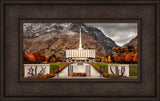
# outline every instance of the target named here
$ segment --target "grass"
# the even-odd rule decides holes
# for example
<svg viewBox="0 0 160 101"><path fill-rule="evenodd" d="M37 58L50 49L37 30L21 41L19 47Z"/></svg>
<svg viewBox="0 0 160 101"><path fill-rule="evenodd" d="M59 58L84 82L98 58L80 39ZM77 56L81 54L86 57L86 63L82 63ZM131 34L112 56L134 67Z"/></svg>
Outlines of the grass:
<svg viewBox="0 0 160 101"><path fill-rule="evenodd" d="M51 64L50 65L50 73L52 73L54 69L56 69L60 66L66 64L64 63L53 63Z"/></svg>
<svg viewBox="0 0 160 101"><path fill-rule="evenodd" d="M137 76L130 76L129 78L137 79Z"/></svg>
<svg viewBox="0 0 160 101"><path fill-rule="evenodd" d="M131 76L137 76L137 71L138 73L137 69L137 66L129 66L130 77Z"/></svg>
<svg viewBox="0 0 160 101"><path fill-rule="evenodd" d="M137 74L138 70L137 72L137 66L129 66L129 71L130 77L128 78L137 78ZM113 64L113 63L93 63L99 66L103 66L102 67L108 74L108 64ZM115 64L117 63L114 63L114 65Z"/></svg>
<svg viewBox="0 0 160 101"><path fill-rule="evenodd" d="M108 74L108 64L106 63L93 63L95 64L102 67L104 71L105 70Z"/></svg>

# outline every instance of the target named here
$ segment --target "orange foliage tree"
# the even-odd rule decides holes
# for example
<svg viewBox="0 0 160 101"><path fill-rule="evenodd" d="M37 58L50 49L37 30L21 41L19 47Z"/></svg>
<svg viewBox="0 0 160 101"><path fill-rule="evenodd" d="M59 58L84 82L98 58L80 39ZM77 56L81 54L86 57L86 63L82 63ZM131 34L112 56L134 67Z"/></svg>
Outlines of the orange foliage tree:
<svg viewBox="0 0 160 101"><path fill-rule="evenodd" d="M125 52L121 54L122 61L125 62L125 58L127 54L127 52Z"/></svg>
<svg viewBox="0 0 160 101"><path fill-rule="evenodd" d="M100 56L95 55L97 56L94 58L99 59L100 59Z"/></svg>
<svg viewBox="0 0 160 101"><path fill-rule="evenodd" d="M114 61L117 62L121 62L122 60L123 59L119 56L117 54L114 58Z"/></svg>
<svg viewBox="0 0 160 101"><path fill-rule="evenodd" d="M32 54L35 58L37 63L38 62L44 62L46 59L45 55L41 53L38 51L37 52L33 52Z"/></svg>
<svg viewBox="0 0 160 101"><path fill-rule="evenodd" d="M25 63L29 62L28 54L23 51L23 63Z"/></svg>
<svg viewBox="0 0 160 101"><path fill-rule="evenodd" d="M135 53L132 52L126 53L127 52L123 53L122 52L121 56L116 55L115 57L114 55L114 61L117 62L122 62L125 63L123 62L128 63L133 63L137 62L137 52Z"/></svg>
<svg viewBox="0 0 160 101"><path fill-rule="evenodd" d="M47 62L49 62L49 57L46 57L45 60Z"/></svg>
<svg viewBox="0 0 160 101"><path fill-rule="evenodd" d="M125 47L125 46L114 48L112 49L113 53L112 51L113 54L113 57L115 62L126 63L136 63L137 61L137 48L133 45L132 45Z"/></svg>
<svg viewBox="0 0 160 101"><path fill-rule="evenodd" d="M112 62L111 57L112 56L108 56L108 62Z"/></svg>
<svg viewBox="0 0 160 101"><path fill-rule="evenodd" d="M56 62L56 61L55 57L53 57L48 61L52 62Z"/></svg>
<svg viewBox="0 0 160 101"><path fill-rule="evenodd" d="M104 62L104 57L101 57L101 62Z"/></svg>
<svg viewBox="0 0 160 101"><path fill-rule="evenodd" d="M58 61L62 60L60 59L65 59L65 57L61 56L55 56L55 60Z"/></svg>
<svg viewBox="0 0 160 101"><path fill-rule="evenodd" d="M136 62L137 62L137 51L134 55L133 61Z"/></svg>
<svg viewBox="0 0 160 101"><path fill-rule="evenodd" d="M28 58L29 62L35 62L36 60L37 59L33 56L35 55L28 55Z"/></svg>
<svg viewBox="0 0 160 101"><path fill-rule="evenodd" d="M127 54L125 58L125 62L134 62L133 59L134 57L134 53L131 53Z"/></svg>
<svg viewBox="0 0 160 101"><path fill-rule="evenodd" d="M108 62L108 61L107 57L104 57L104 62Z"/></svg>
<svg viewBox="0 0 160 101"><path fill-rule="evenodd" d="M54 53L53 55L49 56L48 62L56 62L57 60L58 58L59 60L58 55L57 57Z"/></svg>

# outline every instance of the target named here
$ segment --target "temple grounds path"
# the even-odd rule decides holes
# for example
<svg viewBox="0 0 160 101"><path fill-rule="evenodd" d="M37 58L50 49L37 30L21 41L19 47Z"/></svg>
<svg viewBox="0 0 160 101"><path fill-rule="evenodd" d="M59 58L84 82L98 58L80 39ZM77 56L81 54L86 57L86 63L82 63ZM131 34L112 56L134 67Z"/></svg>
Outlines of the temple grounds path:
<svg viewBox="0 0 160 101"><path fill-rule="evenodd" d="M70 65L74 66L73 67L73 72L78 73L86 73L86 66L90 66L90 71L91 69L90 73L91 71L91 76L89 77L68 77L68 66L65 68L58 74L57 75L55 78L103 78L101 77L100 77L100 73L92 66L86 63L83 63L83 65L79 65L76 63L74 63Z"/></svg>

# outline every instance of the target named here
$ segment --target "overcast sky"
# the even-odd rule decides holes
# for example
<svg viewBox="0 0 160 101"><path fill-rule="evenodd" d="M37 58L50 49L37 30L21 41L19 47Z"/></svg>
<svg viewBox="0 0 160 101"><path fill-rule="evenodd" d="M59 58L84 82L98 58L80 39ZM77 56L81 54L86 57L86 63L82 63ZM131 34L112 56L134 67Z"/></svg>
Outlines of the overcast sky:
<svg viewBox="0 0 160 101"><path fill-rule="evenodd" d="M137 23L84 23L88 26L93 26L97 27L102 30L103 33L108 37L109 37L116 42L117 45L121 46L127 43L132 39L137 36Z"/></svg>
<svg viewBox="0 0 160 101"><path fill-rule="evenodd" d="M96 27L102 31L106 36L110 38L114 41L115 41L117 45L121 46L127 43L132 39L137 36L137 23L84 23L85 25L93 27L93 26ZM25 23L25 25L30 26L31 26L31 23ZM63 25L67 24L67 25L70 23L63 23ZM36 29L38 27L40 26L38 26L33 28ZM55 24L57 23L53 23L51 24ZM36 23L39 24L41 23ZM41 29L43 29L42 27Z"/></svg>

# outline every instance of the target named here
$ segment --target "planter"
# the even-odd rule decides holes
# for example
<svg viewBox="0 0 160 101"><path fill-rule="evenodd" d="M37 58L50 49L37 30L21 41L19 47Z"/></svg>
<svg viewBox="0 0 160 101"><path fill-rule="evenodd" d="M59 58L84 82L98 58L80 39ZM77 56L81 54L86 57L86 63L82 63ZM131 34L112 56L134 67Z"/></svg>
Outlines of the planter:
<svg viewBox="0 0 160 101"><path fill-rule="evenodd" d="M86 73L72 73L72 77L86 77Z"/></svg>

